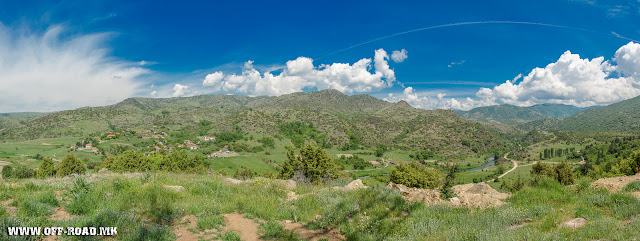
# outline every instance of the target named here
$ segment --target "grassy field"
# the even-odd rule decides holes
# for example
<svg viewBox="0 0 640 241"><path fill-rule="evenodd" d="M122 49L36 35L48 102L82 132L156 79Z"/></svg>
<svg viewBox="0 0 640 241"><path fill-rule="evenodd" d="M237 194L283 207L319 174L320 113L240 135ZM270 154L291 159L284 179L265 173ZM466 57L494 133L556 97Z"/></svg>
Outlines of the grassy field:
<svg viewBox="0 0 640 241"><path fill-rule="evenodd" d="M287 201L287 188L274 180L259 179L236 185L227 183L217 176L157 173L153 174L114 174L85 176L81 179L57 178L42 180L5 180L0 187L0 200L7 204L0 210L1 226L118 226L117 240L175 240L176 220L188 214L198 218L198 227L189 232L202 233L207 229L227 225L219 218L224 214L237 212L264 225L271 220L289 220L302 224L308 229L338 228L348 240L596 240L628 240L640 236L640 201L625 192L611 194L604 190L587 188L588 183L580 183L573 189L548 180L535 187L528 187L513 194L504 206L484 209L474 209L444 205L427 206L421 203L406 203L398 192L379 186L351 191L336 190L329 187L346 184L349 180L338 180L332 184L317 186L300 185L290 190L301 196L297 200ZM578 217L587 219L586 226L578 229L564 228L561 223ZM51 216L62 207L72 215L67 220L54 220ZM173 191L161 185L181 185L185 191ZM216 237L225 241L230 234L218 232ZM293 239L277 238L275 240L299 240L294 233ZM0 232L0 238L7 239L6 232ZM76 240L72 237L63 236L63 240Z"/></svg>

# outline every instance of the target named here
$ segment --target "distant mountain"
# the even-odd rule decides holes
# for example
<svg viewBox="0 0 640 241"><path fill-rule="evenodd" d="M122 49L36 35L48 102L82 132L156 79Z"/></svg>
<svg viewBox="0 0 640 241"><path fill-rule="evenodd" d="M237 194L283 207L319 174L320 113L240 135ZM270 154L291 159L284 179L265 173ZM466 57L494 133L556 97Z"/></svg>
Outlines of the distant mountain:
<svg viewBox="0 0 640 241"><path fill-rule="evenodd" d="M512 105L501 105L480 107L467 111L454 111L459 115L468 119L485 122L490 122L514 125L522 124L527 122L532 121L550 118L565 118L587 109L568 105L556 104L542 104L528 107L520 107Z"/></svg>
<svg viewBox="0 0 640 241"><path fill-rule="evenodd" d="M571 131L595 131L618 132L627 132L640 133L640 96L626 100L603 107L589 109L576 114L561 120L546 126L535 126L539 129L551 129Z"/></svg>
<svg viewBox="0 0 640 241"><path fill-rule="evenodd" d="M483 152L505 147L506 141L501 133L517 131L517 130L477 122L465 119L448 110L426 110L413 108L407 102L390 103L368 95L360 95L348 96L336 90L325 90L316 92L287 94L277 97L251 97L231 95L210 95L174 98L130 98L114 105L101 107L90 107L47 114L18 126L0 132L0 139L30 139L75 136L81 137L114 129L140 129L155 126L169 131L173 136L186 135L213 135L225 131L232 131L237 125L249 136L274 136L279 134L279 125L293 121L311 122L326 138L327 142L336 146L341 146L350 141L348 133L356 133L365 145L372 146L383 144L401 149L427 148L450 155L466 155L475 152Z"/></svg>
<svg viewBox="0 0 640 241"><path fill-rule="evenodd" d="M18 126L38 117L45 114L46 113L30 112L17 112L15 113L0 113L0 130L6 129Z"/></svg>

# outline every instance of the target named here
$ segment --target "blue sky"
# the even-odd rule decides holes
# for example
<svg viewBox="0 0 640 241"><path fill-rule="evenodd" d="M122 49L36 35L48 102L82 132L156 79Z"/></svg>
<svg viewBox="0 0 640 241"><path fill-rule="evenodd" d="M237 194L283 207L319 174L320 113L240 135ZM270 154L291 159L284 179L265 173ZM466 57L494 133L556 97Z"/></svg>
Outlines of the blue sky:
<svg viewBox="0 0 640 241"><path fill-rule="evenodd" d="M636 1L554 1L514 1L325 1L317 2L295 1L182 1L174 2L152 1L58 1L0 2L0 94L0 112L29 111L51 111L88 106L112 104L131 96L166 97L221 93L249 95L279 95L293 92L335 88L347 94L365 93L391 101L405 100L419 108L463 108L505 103L523 106L544 103L561 103L581 106L604 105L637 96L640 92L640 49L632 40L640 37L640 3ZM476 23L447 26L390 36L395 34L429 27L470 22ZM407 57L393 60L394 51Z"/></svg>

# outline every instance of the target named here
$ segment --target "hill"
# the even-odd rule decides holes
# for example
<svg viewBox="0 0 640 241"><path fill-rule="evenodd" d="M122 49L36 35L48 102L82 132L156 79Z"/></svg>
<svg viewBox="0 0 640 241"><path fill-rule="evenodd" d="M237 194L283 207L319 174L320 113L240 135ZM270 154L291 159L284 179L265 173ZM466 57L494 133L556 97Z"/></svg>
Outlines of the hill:
<svg viewBox="0 0 640 241"><path fill-rule="evenodd" d="M551 129L571 131L594 131L617 132L627 132L640 133L640 96L626 100L603 107L589 109L576 114L572 116L559 121L557 123L547 126L546 129Z"/></svg>
<svg viewBox="0 0 640 241"><path fill-rule="evenodd" d="M355 146L360 145L370 147L382 144L405 150L425 148L450 155L458 154L463 155L489 151L505 147L505 140L500 133L505 131L494 126L465 119L448 110L425 110L413 108L405 102L390 103L368 95L360 95L348 96L336 90L326 90L317 92L288 94L277 97L251 97L231 95L209 95L174 98L130 98L111 106L89 107L47 114L18 126L14 126L0 133L1 139L31 139L69 137L81 137L107 131L124 130L141 130L155 126L175 136L188 137L199 135L214 135L239 129L249 136L278 136L282 125L293 122L311 123L329 145L340 146L357 142Z"/></svg>
<svg viewBox="0 0 640 241"><path fill-rule="evenodd" d="M550 118L564 118L575 114L585 109L569 105L555 104L543 104L527 107L520 107L512 105L501 105L480 107L467 111L454 111L459 115L468 119L485 122L496 123L500 123L514 125L522 124L527 122L532 121Z"/></svg>

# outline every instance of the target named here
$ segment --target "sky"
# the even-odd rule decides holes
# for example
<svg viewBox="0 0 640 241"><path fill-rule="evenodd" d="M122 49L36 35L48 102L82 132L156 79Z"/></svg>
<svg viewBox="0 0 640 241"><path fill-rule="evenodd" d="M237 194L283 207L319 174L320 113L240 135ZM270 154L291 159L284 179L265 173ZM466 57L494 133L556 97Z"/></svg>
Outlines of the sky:
<svg viewBox="0 0 640 241"><path fill-rule="evenodd" d="M113 104L130 97L168 98L208 94L234 94L252 96L277 96L290 93L335 89L349 95L368 94L392 102L403 100L418 108L470 109L475 107L502 104L525 106L547 103L569 104L582 107L607 105L640 95L640 43L640 1L562 0L518 1L321 1L97 1L0 1L0 112L45 112Z"/></svg>

